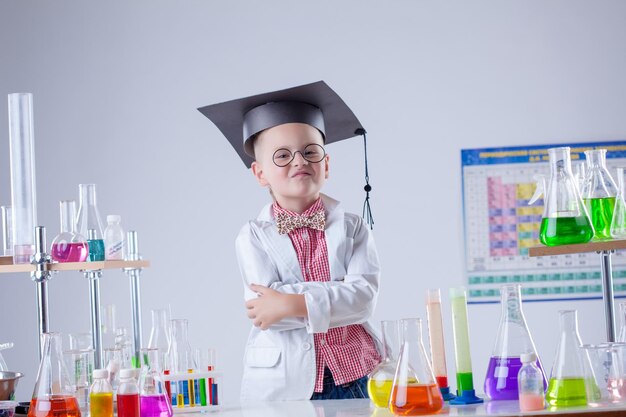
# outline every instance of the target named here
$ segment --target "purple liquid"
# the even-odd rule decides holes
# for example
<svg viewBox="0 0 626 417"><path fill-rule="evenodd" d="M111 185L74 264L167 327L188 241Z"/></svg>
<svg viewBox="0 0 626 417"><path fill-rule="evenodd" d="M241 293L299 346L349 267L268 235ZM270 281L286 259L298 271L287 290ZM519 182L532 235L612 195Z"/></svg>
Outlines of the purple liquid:
<svg viewBox="0 0 626 417"><path fill-rule="evenodd" d="M167 399L166 394L159 394L155 395L140 395L140 417L171 417L173 413L170 405Z"/></svg>
<svg viewBox="0 0 626 417"><path fill-rule="evenodd" d="M84 262L89 254L88 244L85 242L72 243L62 242L53 244L51 248L51 255L54 260L60 262Z"/></svg>
<svg viewBox="0 0 626 417"><path fill-rule="evenodd" d="M518 386L517 379L519 371L522 366L520 357L491 357L489 363L484 385L484 391L491 400L518 400ZM545 375L538 360L535 365L540 369L544 375L544 391L547 386Z"/></svg>

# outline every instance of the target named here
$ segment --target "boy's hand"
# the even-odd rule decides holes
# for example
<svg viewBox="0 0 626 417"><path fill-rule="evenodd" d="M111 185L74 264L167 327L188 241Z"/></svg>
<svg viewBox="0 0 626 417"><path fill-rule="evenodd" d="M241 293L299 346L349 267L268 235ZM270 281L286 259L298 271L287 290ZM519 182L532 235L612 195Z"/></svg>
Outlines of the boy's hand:
<svg viewBox="0 0 626 417"><path fill-rule="evenodd" d="M267 329L272 325L288 317L305 317L307 313L304 295L296 294L285 294L267 287L255 284L251 284L250 289L258 294L258 298L246 302L247 314L255 326L259 327L263 330Z"/></svg>

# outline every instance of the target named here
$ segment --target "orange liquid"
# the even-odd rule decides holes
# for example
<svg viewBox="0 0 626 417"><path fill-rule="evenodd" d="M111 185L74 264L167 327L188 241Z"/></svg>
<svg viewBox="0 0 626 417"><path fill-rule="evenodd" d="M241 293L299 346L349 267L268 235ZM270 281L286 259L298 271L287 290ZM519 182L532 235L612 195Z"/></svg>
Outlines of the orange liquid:
<svg viewBox="0 0 626 417"><path fill-rule="evenodd" d="M31 401L28 417L81 417L81 413L76 398L72 396L62 395L53 395L49 398L33 398Z"/></svg>
<svg viewBox="0 0 626 417"><path fill-rule="evenodd" d="M396 415L407 416L433 414L439 411L444 405L438 385L434 384L427 385L421 384L417 384L404 387L393 386L390 407L391 411Z"/></svg>

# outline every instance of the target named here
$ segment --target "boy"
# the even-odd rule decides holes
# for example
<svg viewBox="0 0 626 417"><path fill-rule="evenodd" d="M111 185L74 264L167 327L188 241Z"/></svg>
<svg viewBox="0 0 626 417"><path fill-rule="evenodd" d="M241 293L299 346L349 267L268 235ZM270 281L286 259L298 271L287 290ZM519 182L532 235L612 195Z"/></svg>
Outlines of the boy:
<svg viewBox="0 0 626 417"><path fill-rule="evenodd" d="M251 221L242 228L236 240L237 257L243 278L247 313L253 324L246 348L241 399L281 400L367 398L366 377L380 361L376 339L368 320L376 304L379 281L379 263L372 235L361 217L344 212L338 202L320 193L329 173L329 160L323 145L354 136L362 127L352 112L332 89L320 82L205 107L199 110L213 121L234 146L261 186L269 188L273 202L264 207L257 219Z"/></svg>

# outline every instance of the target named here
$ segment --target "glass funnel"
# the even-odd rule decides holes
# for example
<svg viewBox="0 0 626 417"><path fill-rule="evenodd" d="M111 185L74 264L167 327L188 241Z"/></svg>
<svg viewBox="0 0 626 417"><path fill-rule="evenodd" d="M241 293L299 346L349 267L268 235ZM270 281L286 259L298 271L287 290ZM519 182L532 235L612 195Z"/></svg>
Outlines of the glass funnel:
<svg viewBox="0 0 626 417"><path fill-rule="evenodd" d="M76 215L76 202L73 200L64 200L60 202L60 232L53 240L51 246L51 255L52 259L58 262L82 262L86 260L88 255L89 249L86 239L83 235L76 233L75 223Z"/></svg>
<svg viewBox="0 0 626 417"><path fill-rule="evenodd" d="M430 346L433 369L437 384L442 394L444 400L447 401L455 397L450 391L448 381L445 353L445 348L443 328L443 322L441 308L441 298L440 289L429 289L427 295L427 310L428 326Z"/></svg>
<svg viewBox="0 0 626 417"><path fill-rule="evenodd" d="M602 240L611 238L611 226L616 198L618 192L617 187L606 166L606 149L593 150L585 151L588 172L583 191L583 198L594 228L594 240Z"/></svg>
<svg viewBox="0 0 626 417"><path fill-rule="evenodd" d="M96 184L79 184L80 205L76 222L76 231L83 236L87 237L89 246L89 261L105 261L105 251L103 237L103 229L100 215L97 207L96 192Z"/></svg>
<svg viewBox="0 0 626 417"><path fill-rule="evenodd" d="M521 355L532 353L538 358L536 349L522 311L521 298L521 285L516 284L502 286L500 291L502 312L495 343L489 363L484 385L484 390L491 400L517 400L519 396L518 391L518 373L522 366ZM536 365L542 372L541 362L537 358ZM548 385L544 376L544 387Z"/></svg>
<svg viewBox="0 0 626 417"><path fill-rule="evenodd" d="M173 413L171 405L165 388L165 384L161 376L161 367L159 361L158 349L150 348L140 350L142 363L140 379L139 384L141 417L171 417Z"/></svg>
<svg viewBox="0 0 626 417"><path fill-rule="evenodd" d="M391 411L397 415L417 415L437 413L443 406L443 400L435 379L422 342L421 319L404 319L400 321L401 337L401 347L393 383L389 406Z"/></svg>
<svg viewBox="0 0 626 417"><path fill-rule="evenodd" d="M170 370L167 354L170 344L170 339L169 322L167 319L167 311L164 309L156 309L151 311L152 319L152 326L149 339L148 348L157 348L159 351L159 359L164 369Z"/></svg>
<svg viewBox="0 0 626 417"><path fill-rule="evenodd" d="M43 349L42 358L38 369L37 378L29 410L28 417L80 417L81 413L75 393L75 388L71 381L63 359L61 334L57 333L43 333Z"/></svg>
<svg viewBox="0 0 626 417"><path fill-rule="evenodd" d="M399 348L399 333L398 322L394 320L383 320L381 325L383 340L383 357L379 365L372 371L368 377L368 394L373 403L378 407L388 407L395 372L397 363Z"/></svg>
<svg viewBox="0 0 626 417"><path fill-rule="evenodd" d="M622 239L626 238L626 205L625 194L626 182L624 176L624 168L617 168L618 192L615 203L611 225L611 237L618 239Z"/></svg>

